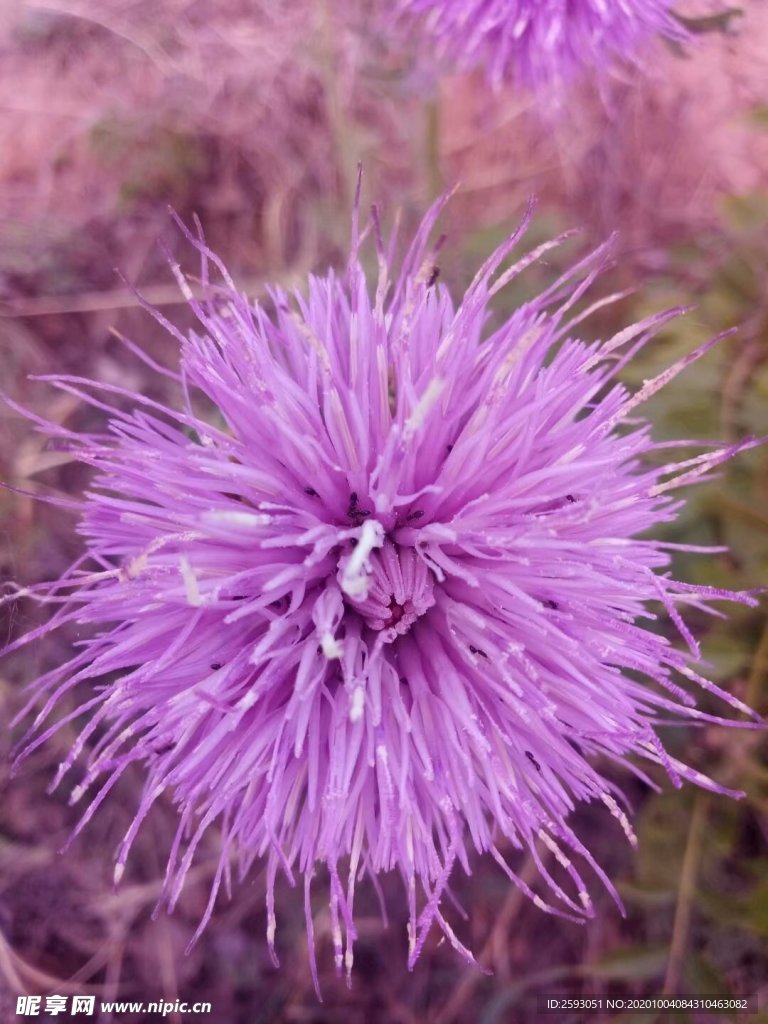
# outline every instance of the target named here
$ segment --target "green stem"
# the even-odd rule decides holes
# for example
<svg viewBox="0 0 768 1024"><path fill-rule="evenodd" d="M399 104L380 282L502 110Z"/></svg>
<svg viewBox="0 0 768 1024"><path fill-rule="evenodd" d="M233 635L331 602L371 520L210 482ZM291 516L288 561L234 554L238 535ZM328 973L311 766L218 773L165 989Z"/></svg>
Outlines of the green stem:
<svg viewBox="0 0 768 1024"><path fill-rule="evenodd" d="M427 185L430 201L438 197L443 191L443 185L440 154L440 98L438 94L425 104L425 134L424 155Z"/></svg>
<svg viewBox="0 0 768 1024"><path fill-rule="evenodd" d="M356 162L353 158L354 143L350 126L340 92L337 70L337 51L332 12L328 0L319 0L319 9L321 14L323 35L322 71L329 126L341 189L340 199L343 211L348 216L351 210L356 187Z"/></svg>
<svg viewBox="0 0 768 1024"><path fill-rule="evenodd" d="M768 620L763 630L752 664L746 689L745 702L751 707L757 710L760 703L761 692L764 682L768 676Z"/></svg>
<svg viewBox="0 0 768 1024"><path fill-rule="evenodd" d="M668 963L663 989L665 995L677 994L682 974L687 945L693 901L700 862L702 846L702 835L706 822L709 804L709 797L707 793L699 792L695 798L681 871Z"/></svg>

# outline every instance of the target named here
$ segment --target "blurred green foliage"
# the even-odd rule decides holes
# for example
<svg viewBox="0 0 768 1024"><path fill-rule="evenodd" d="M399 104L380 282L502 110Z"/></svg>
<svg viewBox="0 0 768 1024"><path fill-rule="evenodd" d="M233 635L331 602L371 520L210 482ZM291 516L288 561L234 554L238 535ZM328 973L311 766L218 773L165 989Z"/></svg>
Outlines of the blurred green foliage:
<svg viewBox="0 0 768 1024"><path fill-rule="evenodd" d="M725 785L746 791L742 802L669 787L646 800L639 819L639 845L633 874L621 887L633 920L652 938L675 940L675 930L682 927L680 972L673 980L680 992L742 993L754 991L765 981L765 937L768 933L768 878L765 847L768 836L768 778L765 733L714 728L678 731L682 759ZM721 228L674 250L665 276L650 281L632 307L637 317L671 305L694 305L693 311L673 322L624 373L624 382L635 387L714 334L736 327L737 331L650 400L644 409L658 438L718 438L730 441L768 435L768 295L765 288L765 269L768 265L768 194L730 198L724 205ZM678 521L662 531L667 540L728 545L728 554L704 556L678 552L672 569L679 578L709 586L735 589L760 588L768 574L768 452L762 447L737 456L713 482L686 490L686 506ZM725 620L694 621L701 638L707 675L764 713L768 708L768 630L764 601L761 608L729 606ZM731 717L719 702L706 696L700 702L709 712ZM655 983L669 979L671 956L659 965ZM704 819L691 847L696 802Z"/></svg>
<svg viewBox="0 0 768 1024"><path fill-rule="evenodd" d="M139 200L171 199L178 204L189 194L196 180L204 175L207 163L202 137L158 123L113 115L104 117L93 126L90 135L90 145L95 158L116 174L119 185L119 206L123 213L131 209Z"/></svg>

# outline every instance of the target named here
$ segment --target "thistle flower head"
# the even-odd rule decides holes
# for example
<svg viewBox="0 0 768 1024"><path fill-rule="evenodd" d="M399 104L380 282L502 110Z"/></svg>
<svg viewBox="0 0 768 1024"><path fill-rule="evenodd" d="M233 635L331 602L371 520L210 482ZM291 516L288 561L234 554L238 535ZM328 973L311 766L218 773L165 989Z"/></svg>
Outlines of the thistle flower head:
<svg viewBox="0 0 768 1024"><path fill-rule="evenodd" d="M507 80L548 89L570 78L576 70L588 68L596 75L620 61L634 60L643 44L656 34L682 40L686 34L681 22L672 17L670 0L399 0L399 10L411 21L420 21L425 36L433 41L439 56L459 69L481 67L495 87Z"/></svg>
<svg viewBox="0 0 768 1024"><path fill-rule="evenodd" d="M46 629L72 621L91 630L70 661L37 681L34 691L49 694L27 751L63 724L39 727L61 695L85 683L87 721L58 778L88 749L86 775L72 797L90 795L84 825L130 763L146 769L145 792L117 857L118 878L138 829L161 792L170 793L179 809L179 832L168 862L166 896L173 905L205 829L217 822L222 831L221 859L202 929L235 855L244 875L256 860L266 863L269 944L275 937L274 891L279 876L303 875L307 905L313 873L327 874L337 967L352 968L357 880L394 869L403 877L410 912L409 957L413 965L433 923L469 958L439 905L451 872L475 850L491 857L546 912L581 918L593 912L578 862L589 863L612 888L568 822L581 801L602 801L631 837L617 785L593 765L646 760L707 788L720 787L665 752L654 729L660 716L709 722L683 684L696 682L744 712L745 707L696 672L697 645L682 616L687 607L706 611L712 598L753 599L674 581L668 547L648 532L678 512L675 489L702 479L749 441L666 463L635 409L709 344L631 394L615 375L676 311L652 317L603 342L576 341L576 307L606 259L603 247L495 328L488 327L492 297L555 242L503 269L526 224L483 265L458 303L440 282L428 239L441 203L428 214L398 270L373 217L379 283L370 291L359 260L357 229L347 274L314 277L294 296L273 288L268 308L241 295L202 240L189 236L202 255L203 282L214 265L223 280L199 303L179 277L201 326L180 341L177 409L113 386L59 375L53 383L110 413L105 433L80 435L42 423L96 472L77 509L86 554L60 580L31 591L61 608ZM508 848L531 849L550 893L535 894L504 859ZM691 650L684 652L648 625L660 609L668 612ZM572 890L550 876L537 851L542 842L570 875ZM215 412L201 414L200 394Z"/></svg>

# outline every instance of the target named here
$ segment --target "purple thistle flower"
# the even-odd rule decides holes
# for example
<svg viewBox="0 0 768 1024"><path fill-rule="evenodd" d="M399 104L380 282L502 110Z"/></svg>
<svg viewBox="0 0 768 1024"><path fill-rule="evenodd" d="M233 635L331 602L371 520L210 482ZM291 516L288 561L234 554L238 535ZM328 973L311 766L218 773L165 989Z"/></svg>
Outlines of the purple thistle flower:
<svg viewBox="0 0 768 1024"><path fill-rule="evenodd" d="M677 582L669 575L670 545L647 534L680 511L675 489L701 480L754 439L661 464L648 425L634 417L638 406L715 343L710 341L632 395L615 375L680 309L651 317L600 343L574 340L574 329L589 312L574 311L607 259L605 245L493 330L488 327L489 304L511 279L561 241L549 242L502 271L529 220L481 267L458 305L440 283L428 239L443 200L428 213L397 273L373 215L380 277L372 295L361 268L357 225L347 274L310 278L305 294L271 290L271 312L239 293L216 257L195 237L210 300L197 303L174 266L201 329L186 338L154 312L180 342L179 411L118 387L69 376L42 377L110 414L107 433L78 434L40 419L38 424L96 470L92 485L74 508L87 551L60 580L25 591L60 607L51 622L16 642L22 644L68 622L91 629L70 661L35 681L30 705L47 695L22 757L73 718L90 716L54 782L58 784L87 746L87 770L71 799L90 795L78 832L133 761L145 766L147 786L116 858L118 880L138 829L161 792L171 792L181 817L168 864L164 899L173 907L204 831L217 821L223 833L220 863L200 929L204 928L235 852L244 876L256 860L267 862L268 943L274 954L276 878L303 875L311 951L310 881L318 867L328 871L336 966L352 970L356 881L396 868L404 880L409 909L409 965L414 965L432 923L470 960L439 905L455 865L468 869L471 849L493 856L507 876L544 911L582 920L594 913L578 861L590 864L618 901L614 888L567 822L577 803L601 800L632 840L620 790L592 764L597 754L640 775L638 757L715 792L730 792L666 753L654 729L661 718L724 723L697 708L684 684L694 682L748 715L749 709L695 671L699 649L681 614L724 597L754 605L754 597ZM501 845L530 850L551 893L535 894L507 863ZM91 689L83 704L53 725L42 726L61 696L83 683ZM648 629L655 606L672 617L689 650ZM542 842L571 877L572 892L552 878L536 847ZM219 412L207 417L196 412L191 393L202 393ZM222 274L222 286L208 284L211 264ZM109 398L130 399L130 412L110 404Z"/></svg>
<svg viewBox="0 0 768 1024"><path fill-rule="evenodd" d="M645 41L658 34L680 41L688 35L681 22L672 15L670 0L399 0L398 9L406 16L420 20L425 34L433 40L439 57L461 69L483 67L489 81L496 87L510 78L527 85L548 88L560 84L577 70L589 67L593 73L604 71L619 61L633 61Z"/></svg>

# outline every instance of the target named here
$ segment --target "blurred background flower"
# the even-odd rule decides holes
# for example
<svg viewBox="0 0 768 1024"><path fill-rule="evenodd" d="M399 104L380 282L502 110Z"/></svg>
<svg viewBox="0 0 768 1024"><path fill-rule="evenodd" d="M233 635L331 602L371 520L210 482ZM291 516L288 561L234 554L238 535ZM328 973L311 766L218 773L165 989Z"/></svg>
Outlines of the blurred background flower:
<svg viewBox="0 0 768 1024"><path fill-rule="evenodd" d="M648 41L658 34L679 41L687 36L682 19L675 17L670 0L626 0L620 3L606 3L601 0L398 0L398 7L409 18L409 28L421 30L423 47L434 47L436 60L463 70L479 67L493 87L512 81L548 92L559 92L578 71L585 71L591 76L605 76L617 64L628 61L640 63Z"/></svg>
<svg viewBox="0 0 768 1024"><path fill-rule="evenodd" d="M694 242L702 232L723 229L723 203L729 196L763 192L768 188L768 136L766 116L765 52L768 47L768 7L757 2L706 33L694 36L683 56L658 43L640 76L615 80L599 94L588 79L573 84L566 118L543 118L532 97L508 90L492 95L478 76L455 76L442 82L439 108L451 112L440 122L440 170L447 181L461 180L466 218L493 227L514 217L513 212L532 189L570 223L580 223L596 241L617 229L622 262L644 276L668 270L674 248Z"/></svg>
<svg viewBox="0 0 768 1024"><path fill-rule="evenodd" d="M635 386L721 329L740 324L740 332L653 400L648 410L659 440L682 435L730 439L768 432L768 84L768 10L759 0L687 45L684 56L656 40L641 74L626 72L599 96L582 82L564 118L543 121L528 93L489 89L481 71L435 81L415 47L388 48L368 8L328 3L60 2L2 7L0 81L1 334L5 390L69 428L99 429L104 421L69 395L54 398L26 378L30 372L77 372L165 399L167 386L126 355L109 331L127 333L161 363L173 366L175 353L112 270L117 267L182 328L186 314L156 241L169 235L167 205L200 217L209 238L247 291L258 296L265 276L290 286L308 270L341 260L348 237L348 198L358 159L365 158L368 193L411 222L429 198L460 180L449 214L452 243L440 274L457 291L466 286L480 258L509 233L530 193L542 197L535 227L541 238L583 224L585 245L619 229L617 267L604 290L637 289L591 322L598 337L662 307L693 302L696 312L668 327L624 379ZM455 953L434 938L424 949L418 972L408 976L399 942L408 916L386 878L391 928L385 932L375 893L360 887L355 986L349 992L333 978L328 908L321 898L313 908L325 1003L318 1009L307 972L303 909L291 894L280 902L282 971L272 968L264 942L263 878L217 908L210 928L188 956L183 952L204 909L221 846L211 834L174 915L151 919L177 817L169 803L158 801L118 892L111 887L112 856L135 811L143 779L129 772L67 857L58 856L78 817L63 793L46 796L44 788L76 736L68 725L11 780L4 756L0 844L0 1013L13 1014L15 991L91 991L109 997L211 999L214 1021L453 1022L538 1020L531 996L540 991L651 993L662 988L751 993L766 983L768 779L764 738L716 728L668 729L664 739L676 755L748 795L739 803L668 789L657 795L628 786L640 823L637 855L612 841L588 807L573 821L628 903L626 921L598 896L596 919L585 928L545 917L482 864L456 879L455 896L473 911L460 934L494 976L456 968ZM730 555L676 559L675 575L704 584L740 588L764 585L768 566L768 460L756 450L691 494L685 517L663 536L677 542L729 544ZM18 493L1 490L2 578L30 582L50 578L76 558L80 546L65 515ZM696 628L715 680L765 713L768 708L768 633L763 605ZM79 495L88 480L70 456L1 408L1 477L24 490ZM22 706L21 685L65 659L78 636L66 632L0 664L0 705L6 721ZM499 299L498 316L555 280L564 263L555 255ZM2 610L4 635L14 636L42 620L33 605L21 602ZM715 5L702 2L685 14L707 16ZM531 883L535 865L522 861L517 870Z"/></svg>

